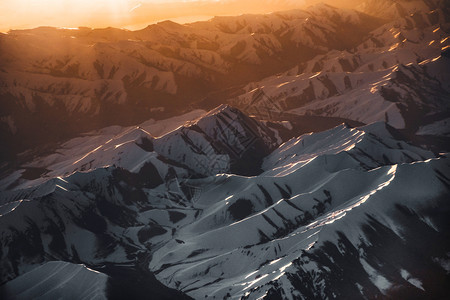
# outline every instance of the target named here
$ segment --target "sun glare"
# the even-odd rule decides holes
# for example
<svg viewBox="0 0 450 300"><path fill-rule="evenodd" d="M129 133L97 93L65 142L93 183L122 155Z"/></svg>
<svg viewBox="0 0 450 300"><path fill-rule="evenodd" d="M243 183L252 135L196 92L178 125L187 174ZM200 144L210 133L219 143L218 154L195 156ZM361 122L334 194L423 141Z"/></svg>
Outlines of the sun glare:
<svg viewBox="0 0 450 300"><path fill-rule="evenodd" d="M106 27L112 27L134 29L139 29L156 22L164 20L172 20L180 23L193 22L208 19L218 15L238 15L246 12L259 13L267 13L273 11L297 8L305 1L283 1L277 2L269 0L264 1L264 5L254 5L258 0L76 0L8 0L0 2L0 32L6 32L12 29L26 29L44 26L63 27L68 28L84 26L93 28Z"/></svg>
<svg viewBox="0 0 450 300"><path fill-rule="evenodd" d="M134 0L79 0L75 1L69 0L16 0L14 1L4 1L0 2L0 30L5 31L12 29L28 28L40 26L74 27L83 26L90 26L94 27L101 26L114 26L126 21L129 16L130 10L137 7L141 2Z"/></svg>

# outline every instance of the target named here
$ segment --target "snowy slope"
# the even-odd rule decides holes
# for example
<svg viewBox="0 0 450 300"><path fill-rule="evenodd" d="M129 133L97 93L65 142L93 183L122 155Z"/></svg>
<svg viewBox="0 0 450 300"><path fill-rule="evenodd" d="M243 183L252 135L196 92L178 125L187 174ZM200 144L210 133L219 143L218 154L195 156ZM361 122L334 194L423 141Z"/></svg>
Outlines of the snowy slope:
<svg viewBox="0 0 450 300"><path fill-rule="evenodd" d="M2 192L2 204L0 208L1 282L8 288L18 286L27 293L33 292L34 280L27 281L25 276L34 276L52 260L81 263L114 279L125 271L134 272L131 278L154 276L163 284L197 299L207 297L256 299L262 297L294 298L375 297L418 294L423 297L445 295L445 288L436 282L445 281L448 261L447 222L450 166L447 153L437 157L432 153L398 139L399 134L394 128L381 122L355 128L342 125L327 131L302 135L279 145L272 130L232 107L220 106L199 118L158 138L151 137L142 129L134 128L116 137L117 143L127 141L119 155L112 146L102 150L102 155L91 155L92 165L82 172L45 178L32 182L33 188L23 189L26 183ZM62 263L52 263L74 271L83 267ZM251 166L257 171L248 177L239 172ZM50 281L46 291L57 291L58 281ZM84 283L73 278L67 282L69 287ZM250 153L259 155L260 159L248 162ZM59 170L44 159L53 172ZM107 159L111 160L108 167L103 166ZM201 167L212 162L206 171ZM437 246L430 250L429 243Z"/></svg>
<svg viewBox="0 0 450 300"><path fill-rule="evenodd" d="M64 262L53 261L44 264L9 282L4 286L2 291L6 297L13 297L16 299L60 299L69 297L72 299L107 299L106 292L107 276L103 274L90 269L82 265L78 265Z"/></svg>
<svg viewBox="0 0 450 300"><path fill-rule="evenodd" d="M307 164L311 159L319 156L330 157L337 155L343 158L339 163L341 164L335 168L357 168L372 169L387 164L405 162L411 162L425 160L434 156L431 152L419 149L396 139L390 133L396 131L385 123L379 122L359 128L348 128L344 124L331 130L319 133L303 135L297 138L292 139L286 142L275 151L265 158L263 168L267 170L273 169L278 173L283 173L285 168L291 171L293 164L299 167L303 164ZM334 167L330 160L330 168Z"/></svg>
<svg viewBox="0 0 450 300"><path fill-rule="evenodd" d="M229 101L233 104L254 114L253 108L260 103L268 110L276 111L288 111L302 115L313 115L339 117L368 123L384 121L397 128L406 128L413 132L431 120L437 121L430 117L437 114L439 119L448 116L449 109L450 81L448 70L450 61L447 52L450 41L448 33L448 9L443 8L430 12L420 12L388 23L373 31L363 43L350 51L331 51L323 55L319 55L305 63L285 73L269 77L261 81L252 83L245 87L245 93ZM262 104L261 93L266 100L272 104Z"/></svg>
<svg viewBox="0 0 450 300"><path fill-rule="evenodd" d="M158 271L158 277L164 283L187 292L195 298L214 295L221 298L229 293L234 298L250 294L252 300L261 297L270 289L281 290L282 298L314 295L320 298L333 293L347 297L370 297L383 294L394 284L403 285L402 280L395 279L395 269L387 274L394 282L387 280L388 286L377 286L376 278L387 271L379 267L390 258L379 252L364 251L363 245L370 247L372 240L363 226L372 219L386 227L400 242L403 236L400 225L392 211L404 205L414 211L424 205L435 206L435 197L448 193L448 189L439 181L438 176L424 171L431 167L441 172L449 169L448 161L442 160L412 165L388 166L367 173L355 170L325 171L323 162L317 162L282 177L255 179L253 183L239 184L239 178L217 181L225 188L219 189L215 186L203 192L202 197L196 201L197 207L204 209L204 215L199 222L181 229L176 237L184 243L172 242L154 254L154 263L149 264L151 268ZM351 268L345 260L318 260L323 255L328 254L319 247L334 245L341 247L338 237L347 236L352 247L362 249L349 254L353 259L373 261L378 258L380 265L364 268L358 280L346 277L354 286L354 290L347 291L333 282L341 279L339 274L333 274L332 268L339 269ZM427 220L434 215L422 214L425 229L429 232L446 230ZM227 186L246 186L246 191L226 197L219 195L225 192ZM244 214L247 206L248 215L235 216L232 209L240 206ZM405 187L412 183L415 189L405 194ZM420 173L429 176L429 180L417 180ZM437 188L431 194L425 195L422 191L431 189ZM421 231L415 236L419 239L427 237ZM447 260L445 252L439 252L440 257ZM358 291L356 283L360 284L364 290ZM413 267L408 272L418 272ZM425 198L431 201L425 205ZM294 277L301 273L300 279ZM211 198L217 199L211 204ZM302 291L300 285L306 285ZM420 277L421 282L427 277Z"/></svg>
<svg viewBox="0 0 450 300"><path fill-rule="evenodd" d="M153 174L157 182L162 183L162 178L169 180L176 178L200 177L225 172L231 172L244 175L254 175L261 172L262 159L276 147L279 141L274 132L259 122L250 118L234 108L223 105L195 120L190 121L170 132L156 138L143 128L151 129L156 125L149 121L140 126L125 128L111 127L68 141L49 155L33 159L1 181L1 186L5 190L0 197L0 204L27 198L31 194L42 196L52 192L56 189L64 187L66 177L78 172L87 172L106 167L121 168L134 173ZM168 129L182 120L190 120L203 112L198 111L177 118L165 120L158 124ZM27 177L27 170L37 170L39 174L34 178Z"/></svg>
<svg viewBox="0 0 450 300"><path fill-rule="evenodd" d="M443 120L421 127L417 133L419 135L432 135L445 136L449 136L450 134L450 118L449 120L448 118Z"/></svg>
<svg viewBox="0 0 450 300"><path fill-rule="evenodd" d="M156 121L152 119L137 126L124 127L118 126L113 126L90 132L59 145L49 154L43 155L38 152L24 153L23 156L32 156L31 161L26 159L24 163L5 179L0 180L0 186L5 190L10 184L17 189L36 185L50 178L56 178L62 176L67 176L77 171L86 171L106 166L113 165L131 170L142 167L140 166L155 155L146 151L147 147L153 147L148 141L172 131L202 116L206 112L202 110L195 110L189 113L167 119ZM36 170L37 175L27 177L27 170ZM21 177L29 179L24 181Z"/></svg>

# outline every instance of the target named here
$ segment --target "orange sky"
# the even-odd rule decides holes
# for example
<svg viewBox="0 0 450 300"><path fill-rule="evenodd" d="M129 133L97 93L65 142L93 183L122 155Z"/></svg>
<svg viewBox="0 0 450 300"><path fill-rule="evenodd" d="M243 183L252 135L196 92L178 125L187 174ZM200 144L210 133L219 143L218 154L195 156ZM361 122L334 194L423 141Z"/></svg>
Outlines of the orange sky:
<svg viewBox="0 0 450 300"><path fill-rule="evenodd" d="M40 26L73 27L85 26L90 27L114 27L136 29L145 27L149 24L168 19L181 23L204 20L216 15L237 15L245 13L267 13L273 11L304 7L306 5L319 1L315 0L0 0L0 32L6 32L10 29L17 29L32 28ZM339 1L327 1L333 4Z"/></svg>

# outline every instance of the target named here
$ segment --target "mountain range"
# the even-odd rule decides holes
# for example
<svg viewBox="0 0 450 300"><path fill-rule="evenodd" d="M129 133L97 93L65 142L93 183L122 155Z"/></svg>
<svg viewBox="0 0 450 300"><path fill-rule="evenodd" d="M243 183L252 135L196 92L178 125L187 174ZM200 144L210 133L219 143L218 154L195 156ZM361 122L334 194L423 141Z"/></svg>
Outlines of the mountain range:
<svg viewBox="0 0 450 300"><path fill-rule="evenodd" d="M381 24L380 20L361 13L323 6L313 10L301 10L263 15L245 15L238 17L217 17L209 21L183 25L168 21L149 26L141 30L131 31L113 28L96 29L82 28L75 30L44 27L28 30L14 30L0 36L0 58L1 132L11 146L1 152L14 154L42 142L54 142L64 137L114 124L131 125L156 117L162 118L182 113L192 102L197 102L211 93L231 89L231 94L238 86L285 70L300 62L305 62L315 56L336 48L340 50L356 46L364 35ZM349 39L344 30L337 32L342 26L359 28L356 37ZM315 41L315 36L322 36L322 41ZM331 14L337 18L327 18Z"/></svg>
<svg viewBox="0 0 450 300"><path fill-rule="evenodd" d="M168 20L136 31L112 28L96 29L87 28L71 29L44 27L0 34L0 153L0 294L2 299L50 299L71 297L75 299L205 299L444 299L449 294L450 264L449 206L450 184L450 113L450 18L448 1L382 1L361 1L354 11L319 3L306 9L231 17L216 17L208 21L181 25Z"/></svg>
<svg viewBox="0 0 450 300"><path fill-rule="evenodd" d="M141 127L121 128L114 127L70 141L54 153L38 159L1 182L5 187L1 197L1 268L2 292L22 299L39 297L49 298L71 290L77 298L109 297L113 291L129 288L132 281L135 295L142 295L150 286L156 289L161 283L173 289L160 296L171 298L179 290L194 298L259 298L263 296L280 298L389 297L416 295L423 297L446 294L444 283L448 278L448 219L449 155L438 155L401 140L397 130L383 122L355 128L343 124L323 132L305 134L282 142L277 131L231 107L223 105L182 126L157 138ZM45 173L32 179L26 171L45 168ZM129 274L128 281L119 286L123 272Z"/></svg>

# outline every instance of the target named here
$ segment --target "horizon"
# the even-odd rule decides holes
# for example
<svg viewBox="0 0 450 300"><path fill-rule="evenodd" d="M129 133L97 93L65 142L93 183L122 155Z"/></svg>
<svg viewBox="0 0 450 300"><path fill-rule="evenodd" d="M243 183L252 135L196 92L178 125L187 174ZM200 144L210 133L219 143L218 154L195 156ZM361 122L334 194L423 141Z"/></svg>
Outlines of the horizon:
<svg viewBox="0 0 450 300"><path fill-rule="evenodd" d="M233 0L172 0L168 1L160 0L105 0L95 1L81 0L76 2L68 0L57 1L53 0L19 0L17 1L7 1L0 3L0 32L7 32L11 30L30 29L40 27L75 28L82 27L98 28L113 27L128 29L136 29L165 20L175 20L179 23L188 23L208 19L218 15L234 15L238 13L234 7L237 2ZM298 5L278 5L279 9L292 8ZM261 13L268 12L267 9L258 9L254 12ZM242 13L249 11L244 7ZM267 8L273 10L274 6ZM249 3L253 1L245 1Z"/></svg>
<svg viewBox="0 0 450 300"><path fill-rule="evenodd" d="M299 1L287 0L266 0L261 6L261 1L249 0L159 0L106 0L94 1L82 0L75 2L68 0L57 1L53 0L19 0L17 1L5 1L0 4L0 32L6 33L12 30L32 29L40 27L73 28L85 27L94 28L103 28L112 27L133 30L137 30L162 21L169 20L182 24L208 20L216 16L233 16L245 14L266 14L277 11L304 8L322 2L338 7L351 7L356 1L350 0L331 1L327 0L303 0Z"/></svg>

